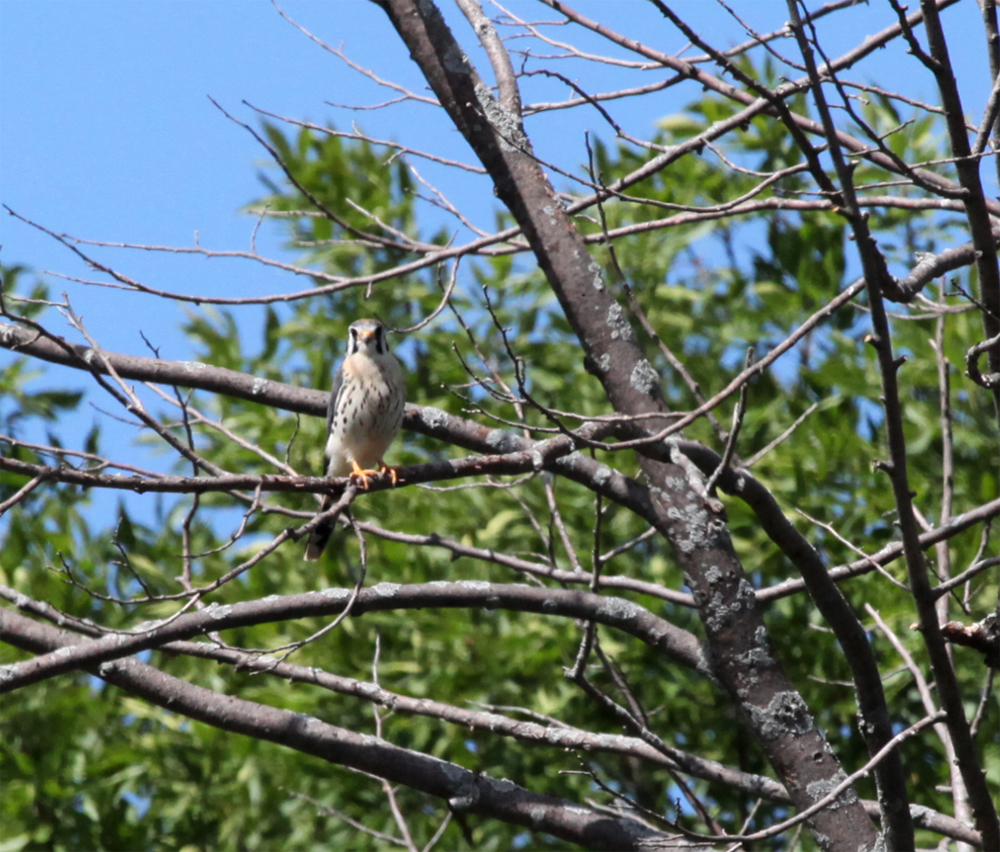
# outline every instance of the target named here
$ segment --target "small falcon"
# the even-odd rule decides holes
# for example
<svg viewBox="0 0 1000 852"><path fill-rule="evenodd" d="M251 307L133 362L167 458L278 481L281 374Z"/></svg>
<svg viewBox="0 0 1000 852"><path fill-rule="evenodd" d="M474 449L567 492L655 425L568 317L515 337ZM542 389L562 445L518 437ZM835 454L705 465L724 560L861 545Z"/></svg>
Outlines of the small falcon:
<svg viewBox="0 0 1000 852"><path fill-rule="evenodd" d="M395 483L396 472L384 464L384 454L398 433L403 419L405 404L405 381L401 365L388 349L385 329L380 321L361 318L350 325L347 353L335 376L327 411L326 477L352 476L359 478L363 487L367 488L369 475L388 470ZM305 555L307 562L319 559L333 530L333 524L328 522L319 525L312 531ZM323 499L319 512L327 511L334 501L328 494Z"/></svg>

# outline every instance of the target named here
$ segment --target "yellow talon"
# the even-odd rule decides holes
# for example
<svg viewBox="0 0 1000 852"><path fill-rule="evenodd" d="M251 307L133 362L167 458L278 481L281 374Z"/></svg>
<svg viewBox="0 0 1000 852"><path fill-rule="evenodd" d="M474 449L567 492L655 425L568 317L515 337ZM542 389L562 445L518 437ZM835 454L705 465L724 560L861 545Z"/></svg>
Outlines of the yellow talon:
<svg viewBox="0 0 1000 852"><path fill-rule="evenodd" d="M361 486L367 491L369 487L369 475L378 472L373 470L363 470L356 461L351 460L352 470L350 476L361 480Z"/></svg>
<svg viewBox="0 0 1000 852"><path fill-rule="evenodd" d="M352 460L352 471L350 476L361 480L362 487L366 490L369 488L369 476L385 473L389 474L393 487L398 483L398 476L397 469L393 467L385 465L383 461L378 461L378 469L363 469L357 462Z"/></svg>

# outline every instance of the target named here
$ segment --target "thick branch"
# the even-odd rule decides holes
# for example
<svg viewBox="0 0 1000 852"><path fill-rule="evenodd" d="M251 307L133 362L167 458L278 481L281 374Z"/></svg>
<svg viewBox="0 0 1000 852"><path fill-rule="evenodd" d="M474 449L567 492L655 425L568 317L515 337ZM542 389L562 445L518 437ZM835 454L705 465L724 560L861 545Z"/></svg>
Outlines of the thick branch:
<svg viewBox="0 0 1000 852"><path fill-rule="evenodd" d="M496 101L470 64L433 3L410 0L380 0L383 7L446 111L491 174L497 194L518 222L583 349L585 366L600 380L615 411L633 416L666 413L656 372L640 350L623 309L606 286L600 269L536 160L517 117ZM718 674L800 809L817 802L817 787L832 782L842 771L811 719L807 707L771 653L764 624L715 502L710 501L698 472L678 453L669 465L641 456L640 464L649 481L656 515L653 524L673 545L704 622ZM876 832L856 801L815 815L811 824L816 832L835 838L835 844L846 849L875 844ZM650 421L653 432L667 424ZM747 654L754 655L754 665L748 665Z"/></svg>
<svg viewBox="0 0 1000 852"><path fill-rule="evenodd" d="M593 849L630 850L640 848L640 840L657 834L631 819L613 819L572 802L534 793L509 781L497 779L421 753L393 745L385 740L328 724L316 718L220 694L173 677L135 659L124 659L101 666L90 666L91 673L158 706L224 730L283 745L334 764L353 768L448 801L452 809L502 820ZM79 637L5 610L0 610L0 639L37 654L55 653L61 648L71 648Z"/></svg>
<svg viewBox="0 0 1000 852"><path fill-rule="evenodd" d="M102 352L121 377L200 389L292 411L324 417L328 396L326 392L270 381L261 381L256 389L254 376L198 362L179 362ZM489 427L435 408L409 404L404 424L407 429L488 456L527 452L537 443L511 431ZM631 509L648 521L653 515L648 489L603 463L575 452L554 458L551 469ZM0 323L0 345L17 352L90 372L91 349L67 343L61 338L44 338L18 326ZM785 526L772 514L780 511L772 495L747 471L738 468L724 472L717 483L724 492L744 499L758 515L767 531ZM331 488L331 479L301 477L253 476L220 480L252 489L260 484L264 490L292 492L323 492ZM954 518L938 529L919 536L921 547L928 547L1000 514L1000 501L993 501ZM872 561L882 566L900 557L903 545L895 541L870 557L830 571L837 581L872 571ZM678 440L675 445L708 475L718 466L719 455L700 443ZM755 592L759 600L771 600L801 592L804 581L792 579ZM49 467L19 463L18 471L28 476L51 473ZM133 489L131 477L107 477L110 487ZM928 281L938 269L921 263L912 275ZM971 262L971 244L962 247L965 263ZM80 485L103 485L103 480L79 479ZM668 457L664 448L657 456L651 446L645 451L665 461ZM144 490L155 490L153 480L142 478ZM203 477L205 490L213 490L214 478ZM947 250L940 255L943 263L955 262ZM791 545L774 539L791 558ZM65 477L83 473L64 468L59 473ZM371 490L388 487L376 479ZM690 596L684 595L683 605L691 605ZM167 486L164 491L189 489ZM863 288L863 280L849 289ZM421 471L432 466L414 466ZM155 481L171 481L168 476Z"/></svg>
<svg viewBox="0 0 1000 852"><path fill-rule="evenodd" d="M622 630L683 665L712 678L711 669L697 637L625 599L577 591L471 581L440 582L402 586L385 582L360 592L352 605L351 616L361 616L364 612L429 608L468 608L505 609L590 620ZM77 668L95 666L173 641L190 638L212 632L295 618L334 616L343 611L352 595L349 589L332 588L322 591L226 605L213 604L205 609L137 627L133 632L112 634L100 639L80 642L51 654L0 668L0 693L8 692ZM0 586L0 595L16 603L18 592Z"/></svg>

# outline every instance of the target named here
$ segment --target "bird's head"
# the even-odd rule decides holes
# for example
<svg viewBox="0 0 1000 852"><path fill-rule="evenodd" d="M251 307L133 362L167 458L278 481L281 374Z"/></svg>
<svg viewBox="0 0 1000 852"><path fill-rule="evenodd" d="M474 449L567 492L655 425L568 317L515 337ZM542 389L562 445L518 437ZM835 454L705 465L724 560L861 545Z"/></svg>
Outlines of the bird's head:
<svg viewBox="0 0 1000 852"><path fill-rule="evenodd" d="M349 328L348 355L351 355L362 352L374 357L382 355L388 352L388 348L385 328L380 321L373 319L361 319L352 323Z"/></svg>

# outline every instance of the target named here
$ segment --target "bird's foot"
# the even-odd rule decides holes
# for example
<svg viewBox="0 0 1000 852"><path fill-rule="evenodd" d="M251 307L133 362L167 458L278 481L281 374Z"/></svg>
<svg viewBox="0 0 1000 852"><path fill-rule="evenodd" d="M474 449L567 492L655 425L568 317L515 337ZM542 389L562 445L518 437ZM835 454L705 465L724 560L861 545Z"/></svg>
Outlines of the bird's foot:
<svg viewBox="0 0 1000 852"><path fill-rule="evenodd" d="M368 470L363 469L356 461L352 461L352 471L350 475L351 478L360 480L361 487L367 491L369 488L369 477L378 473L379 471L370 469Z"/></svg>
<svg viewBox="0 0 1000 852"><path fill-rule="evenodd" d="M369 488L369 478L374 475L388 473L394 487L398 482L398 477L397 468L385 465L383 461L378 461L378 469L363 469L356 462L352 462L352 473L349 475L353 478L360 479L362 487L366 490Z"/></svg>

